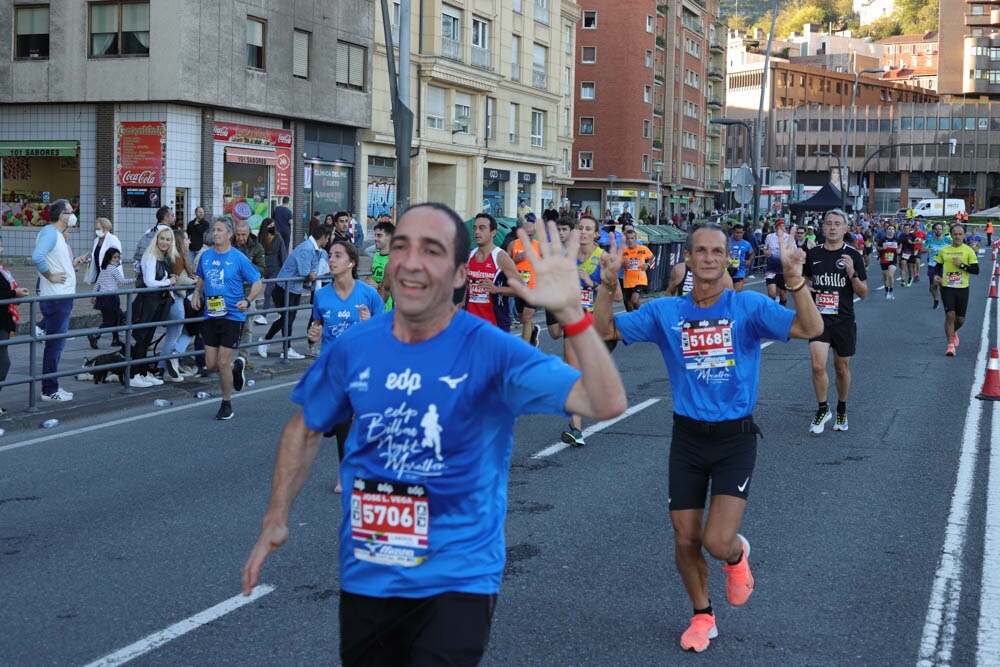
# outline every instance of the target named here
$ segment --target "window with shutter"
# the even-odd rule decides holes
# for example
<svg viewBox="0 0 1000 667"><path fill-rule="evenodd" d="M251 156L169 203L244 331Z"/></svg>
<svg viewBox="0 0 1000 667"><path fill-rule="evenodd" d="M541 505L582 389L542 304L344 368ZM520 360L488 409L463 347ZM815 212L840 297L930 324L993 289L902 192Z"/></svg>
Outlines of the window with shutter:
<svg viewBox="0 0 1000 667"><path fill-rule="evenodd" d="M263 70L265 65L265 24L263 20L248 16L246 26L246 66L249 68Z"/></svg>
<svg viewBox="0 0 1000 667"><path fill-rule="evenodd" d="M49 57L49 7L44 7L15 8L16 39L15 44L15 58L30 58L43 59Z"/></svg>
<svg viewBox="0 0 1000 667"><path fill-rule="evenodd" d="M308 32L296 30L293 33L293 76L305 79L309 79L309 50L311 34Z"/></svg>
<svg viewBox="0 0 1000 667"><path fill-rule="evenodd" d="M337 42L336 81L338 87L364 91L365 75L365 60L366 50L362 47L345 42Z"/></svg>
<svg viewBox="0 0 1000 667"><path fill-rule="evenodd" d="M444 129L445 103L445 90L441 88L433 86L428 86L427 93L427 123L429 128L436 129Z"/></svg>

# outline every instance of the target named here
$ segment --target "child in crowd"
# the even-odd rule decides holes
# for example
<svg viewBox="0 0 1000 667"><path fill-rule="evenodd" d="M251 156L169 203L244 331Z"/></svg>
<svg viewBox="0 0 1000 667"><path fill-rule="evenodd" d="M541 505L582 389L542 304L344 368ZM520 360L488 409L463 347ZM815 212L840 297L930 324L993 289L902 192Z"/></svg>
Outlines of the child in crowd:
<svg viewBox="0 0 1000 667"><path fill-rule="evenodd" d="M116 249L111 249L106 253L96 285L97 294L94 307L102 313L101 329L120 326L124 321L124 314L121 308L120 296L100 293L115 291L135 283L135 279L126 279L121 268L121 252ZM124 350L125 344L119 336L119 332L115 331L112 335L112 344L120 347ZM97 349L97 344L102 334L93 334L88 337L92 348Z"/></svg>

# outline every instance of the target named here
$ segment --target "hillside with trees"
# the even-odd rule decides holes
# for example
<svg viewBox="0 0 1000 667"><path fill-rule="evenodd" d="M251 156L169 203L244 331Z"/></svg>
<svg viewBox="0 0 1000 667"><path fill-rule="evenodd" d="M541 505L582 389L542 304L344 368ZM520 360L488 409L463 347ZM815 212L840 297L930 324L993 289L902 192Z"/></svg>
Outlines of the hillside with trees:
<svg viewBox="0 0 1000 667"><path fill-rule="evenodd" d="M780 9L775 25L775 38L783 38L794 32L801 32L806 23L819 24L832 31L851 30L857 37L870 37L875 40L899 34L917 34L938 29L939 4L937 0L897 0L893 14L860 28L857 14L853 11L853 0L789 0L779 4ZM756 27L762 28L766 33L770 28L772 2L768 0L744 0L738 3L738 13L736 0L723 0L721 10L722 18L730 28L745 30Z"/></svg>

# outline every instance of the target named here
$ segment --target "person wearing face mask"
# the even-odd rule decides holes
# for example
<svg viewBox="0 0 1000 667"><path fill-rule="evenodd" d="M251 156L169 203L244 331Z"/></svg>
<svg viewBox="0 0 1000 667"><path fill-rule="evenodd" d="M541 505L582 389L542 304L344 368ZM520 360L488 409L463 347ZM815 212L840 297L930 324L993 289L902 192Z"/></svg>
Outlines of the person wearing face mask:
<svg viewBox="0 0 1000 667"><path fill-rule="evenodd" d="M64 295L68 298L42 301L39 305L42 316L41 327L50 336L65 333L68 329L73 302L72 298L76 290L76 269L79 263L74 260L63 235L65 231L77 224L77 218L69 202L64 199L58 199L49 206L49 224L39 231L32 254L32 261L39 274L39 294L43 296ZM56 373L66 341L65 338L45 340L43 356L43 374ZM42 401L71 401L74 394L60 388L58 378L42 379Z"/></svg>
<svg viewBox="0 0 1000 667"><path fill-rule="evenodd" d="M106 254L111 249L123 250L119 237L113 234L113 223L105 217L96 218L94 229L95 238L93 242L88 268L84 282L93 286L99 278Z"/></svg>

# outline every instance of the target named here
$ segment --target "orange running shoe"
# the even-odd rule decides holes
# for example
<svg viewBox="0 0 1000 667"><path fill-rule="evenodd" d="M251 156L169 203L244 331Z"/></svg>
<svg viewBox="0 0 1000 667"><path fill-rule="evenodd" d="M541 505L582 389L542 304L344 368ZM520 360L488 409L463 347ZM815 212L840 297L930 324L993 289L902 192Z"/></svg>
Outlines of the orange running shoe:
<svg viewBox="0 0 1000 667"><path fill-rule="evenodd" d="M959 345L959 337L957 333L953 333L953 345L957 348Z"/></svg>
<svg viewBox="0 0 1000 667"><path fill-rule="evenodd" d="M952 345L948 345L946 351L945 356L947 356L954 357L956 353L956 349L954 344L950 344Z"/></svg>
<svg viewBox="0 0 1000 667"><path fill-rule="evenodd" d="M723 568L727 573L726 588L728 601L734 606L741 606L746 603L754 588L754 579L751 573L748 561L750 546L748 540L743 536L738 534L743 549L741 561L737 565L724 564Z"/></svg>
<svg viewBox="0 0 1000 667"><path fill-rule="evenodd" d="M714 614L696 614L691 620L689 628L682 634L681 643L682 649L697 652L702 652L708 648L710 641L718 636L718 631L715 622Z"/></svg>

